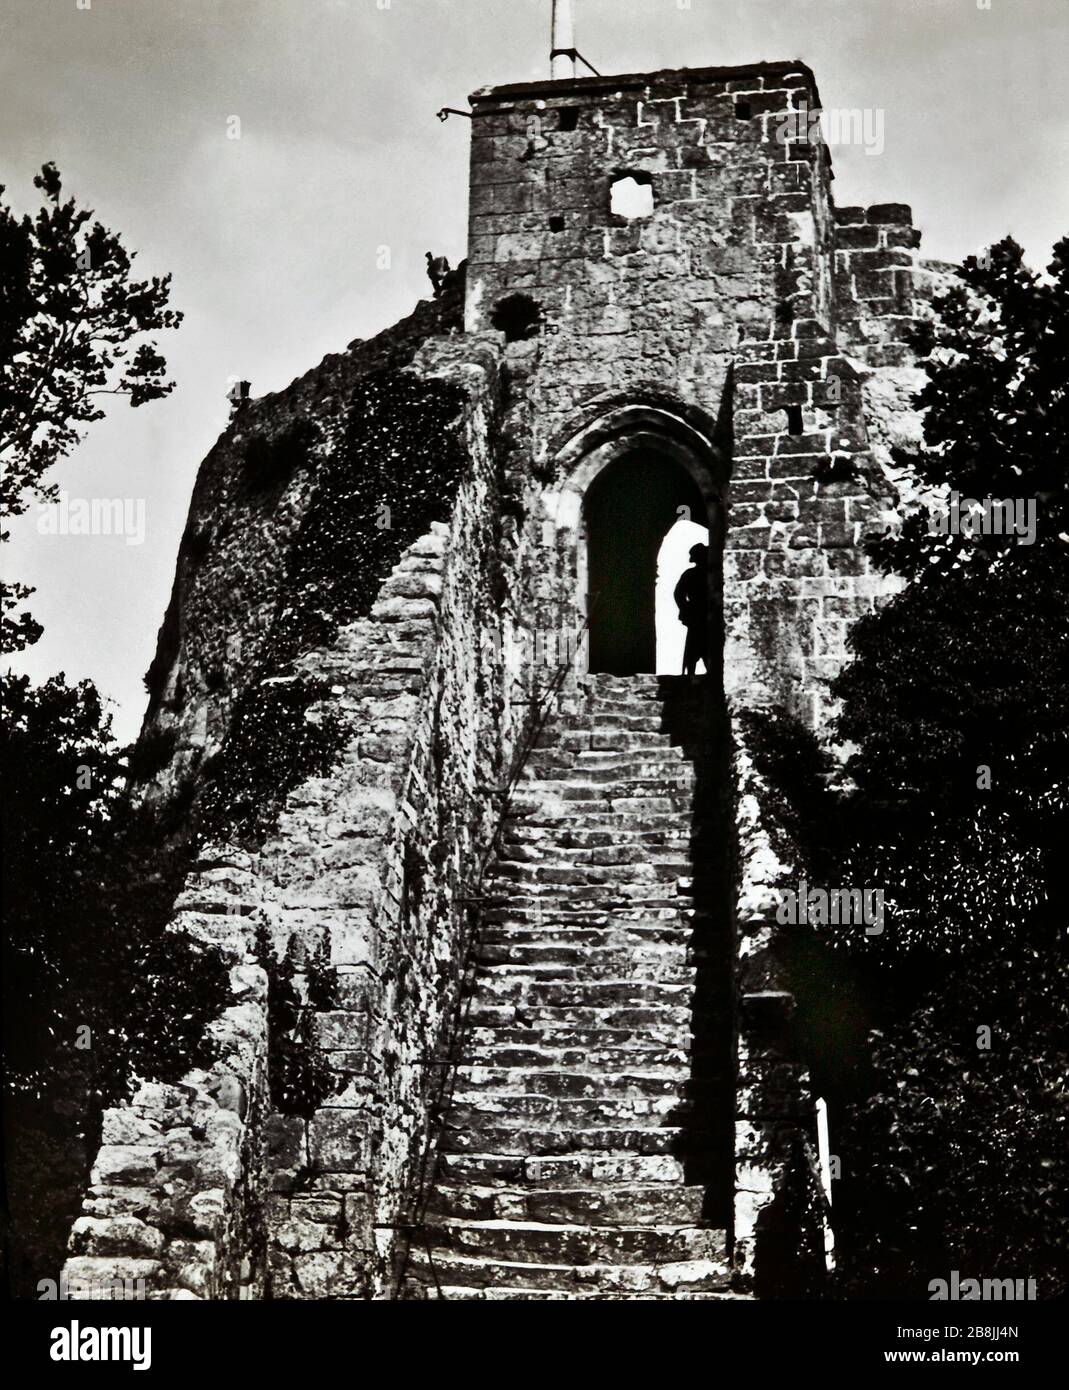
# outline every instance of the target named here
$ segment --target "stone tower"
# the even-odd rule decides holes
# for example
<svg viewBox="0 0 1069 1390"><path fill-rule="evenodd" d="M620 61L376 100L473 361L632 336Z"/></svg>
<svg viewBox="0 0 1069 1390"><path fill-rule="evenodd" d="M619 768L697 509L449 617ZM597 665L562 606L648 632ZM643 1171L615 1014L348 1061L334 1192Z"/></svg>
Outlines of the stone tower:
<svg viewBox="0 0 1069 1390"><path fill-rule="evenodd" d="M747 748L747 710L784 711L824 736L849 624L888 591L861 548L897 499L889 446L916 431L909 333L933 281L906 206L835 208L830 155L806 115L821 108L812 74L797 62L565 80L479 90L473 97L468 265L404 323L327 361L286 390L243 406L201 469L150 683L140 795L175 835L194 818L203 835L174 908L173 926L216 944L230 962L235 1001L218 1022L219 1063L176 1087L146 1084L130 1104L107 1113L91 1190L72 1237L71 1275L133 1264L163 1297L723 1298L750 1291L765 1265L823 1259L829 1221L816 1168L814 1098L790 1043L791 985L776 965L775 887L786 878L765 824L764 789ZM707 528L710 553L705 673L692 681L655 673L655 586L658 545L680 516ZM282 1038L272 998L288 984L303 1002Z"/></svg>

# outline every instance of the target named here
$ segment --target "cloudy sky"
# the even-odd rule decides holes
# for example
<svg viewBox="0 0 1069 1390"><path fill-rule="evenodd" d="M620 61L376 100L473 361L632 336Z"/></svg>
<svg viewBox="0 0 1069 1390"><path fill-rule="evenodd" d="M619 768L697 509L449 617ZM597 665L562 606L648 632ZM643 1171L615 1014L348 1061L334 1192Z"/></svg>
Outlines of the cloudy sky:
<svg viewBox="0 0 1069 1390"><path fill-rule="evenodd" d="M67 189L122 235L142 275L173 272L173 305L186 313L184 325L161 340L178 386L171 398L133 411L120 403L52 477L73 498L122 498L144 503L145 542L131 545L122 536L41 536L34 508L17 528L3 571L39 587L30 604L46 635L17 665L38 680L58 671L93 679L113 702L119 735L134 735L145 703L141 677L151 660L198 463L226 423L228 379L248 377L256 395L281 388L325 354L391 324L426 294L424 251L463 258L469 124L434 119L441 105L461 106L476 87L542 76L547 65L550 0L0 0L0 181L16 209L33 209L32 176L46 159L58 163ZM911 203L931 257L957 260L1012 231L1038 266L1069 227L1069 108L1064 95L1069 56L1069 2L1060 0L927 0L576 0L578 45L604 73L799 58L813 66L826 108L870 108L884 113L884 150L876 157L854 147L835 152L838 203L897 201ZM392 269L376 268L381 245L392 248Z"/></svg>

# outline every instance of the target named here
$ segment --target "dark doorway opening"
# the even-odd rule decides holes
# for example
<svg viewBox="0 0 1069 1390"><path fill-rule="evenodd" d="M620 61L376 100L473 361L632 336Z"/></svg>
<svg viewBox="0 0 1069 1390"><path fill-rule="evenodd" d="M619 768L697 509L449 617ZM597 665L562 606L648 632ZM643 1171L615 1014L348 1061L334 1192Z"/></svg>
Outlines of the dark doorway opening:
<svg viewBox="0 0 1069 1390"><path fill-rule="evenodd" d="M682 519L710 529L710 587L715 592L719 550L716 527L711 525L701 491L691 474L673 458L652 452L636 452L622 456L607 466L591 483L583 506L588 558L589 671L625 675L657 671L657 633L656 594L658 554L668 532Z"/></svg>

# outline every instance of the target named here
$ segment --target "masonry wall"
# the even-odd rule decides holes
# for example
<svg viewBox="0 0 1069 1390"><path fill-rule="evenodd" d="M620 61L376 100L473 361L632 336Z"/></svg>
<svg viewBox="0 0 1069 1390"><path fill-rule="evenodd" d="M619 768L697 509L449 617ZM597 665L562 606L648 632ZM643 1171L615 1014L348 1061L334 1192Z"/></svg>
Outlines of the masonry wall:
<svg viewBox="0 0 1069 1390"><path fill-rule="evenodd" d="M791 1051L791 988L778 962L773 893L791 867L775 860L763 831L766 801L746 751L744 711L780 709L826 737L833 707L828 684L846 660L849 625L896 590L895 580L875 572L862 546L893 514L901 482L890 449L917 436L918 420L909 395L919 383L910 331L927 310L933 280L918 256L919 234L902 204L836 210L828 149L784 136L792 116L820 108L815 82L803 64L672 72L491 89L474 94L467 328L507 327L518 295L538 308L530 333L506 344L505 487L513 506L524 585L522 606L548 629L576 629L582 621L581 524L562 522L562 504L589 453L628 431L651 458L698 447L726 518L723 564L723 672L734 740L737 1062L735 1249L740 1278L753 1288L761 1257L779 1259L792 1238L780 1228L789 1187L800 1181L808 1214L796 1240L823 1266L826 1215L815 1167L814 1099ZM611 212L610 184L626 174L652 187L653 215L632 221Z"/></svg>
<svg viewBox="0 0 1069 1390"><path fill-rule="evenodd" d="M251 400L236 410L228 426L200 467L179 552L173 589L146 682L150 694L141 739L145 799L157 803L168 801L183 786L192 791L201 766L217 752L225 738L234 704L270 656L269 641L290 550L313 495L322 464L337 443L352 387L372 371L404 367L427 338L445 334L462 323L463 276L456 276L440 299L421 302L410 316L368 341L355 340L344 353L331 355L284 390Z"/></svg>
<svg viewBox="0 0 1069 1390"><path fill-rule="evenodd" d="M651 454L683 449L699 461L726 521L723 558L724 678L734 733L738 1060L735 1245L742 1278L753 1278L762 1234L800 1155L812 1155L812 1095L789 1050L790 983L778 974L771 894L784 872L765 835L763 794L745 747L745 711L781 707L825 735L832 710L827 683L844 662L849 624L893 591L861 549L897 501L891 448L918 428L907 396L917 377L908 335L938 280L920 262L907 208L834 209L828 151L779 138L789 115L820 106L809 70L791 62L490 89L473 97L470 262L462 319L460 284L389 332L326 363L282 393L244 406L201 469L154 667L140 753L145 800L195 811L240 719L286 681L317 689L302 718L347 729L330 765L294 781L266 838L208 844L176 907L175 928L206 934L228 953L237 999L219 1025L220 1069L166 1090L150 1087L105 1118L105 1139L72 1248L72 1270L98 1260L143 1261L155 1297L390 1298L415 1210L478 885L517 748L560 653L508 663L513 635L577 633L582 621L579 475L591 449L631 432ZM332 606L315 588L294 590L290 576L347 431L350 404L374 368L403 369L402 380L459 392L463 470L448 486L439 520L414 529L378 595L277 671L271 663L287 608ZM280 1047L299 1044L310 1074L329 1082L304 1109L279 1099ZM631 221L610 211L610 182L622 174L650 182L653 216ZM279 988L293 991L307 1037L283 1039L269 1025ZM527 334L506 336L502 304L522 294L536 309ZM398 445L388 495L403 499L415 460Z"/></svg>
<svg viewBox="0 0 1069 1390"><path fill-rule="evenodd" d="M470 464L448 523L412 547L346 651L333 661L334 677L350 691L352 725L361 733L347 749L337 775L302 789L264 853L274 860L278 896L290 928L311 939L325 929L339 976L337 1008L316 1014L316 1038L338 1086L310 1119L276 1114L269 1125L271 1297L374 1298L391 1296L428 1149L430 1119L441 1081L471 921L471 905L500 810L504 700L500 642L494 640L501 583L495 465L492 454L492 365L471 356L451 361L446 347L435 362L425 355L421 369L467 378L472 401L466 427Z"/></svg>
<svg viewBox="0 0 1069 1390"><path fill-rule="evenodd" d="M790 117L820 107L819 94L809 70L797 63L695 70L491 89L474 94L469 277L465 321L469 332L503 323L502 306L523 295L538 305L538 326L505 349L512 394L505 433L507 482L534 537L552 517L544 493L563 481L557 459L565 445L615 407L648 403L697 422L730 483L721 489L727 513L724 578L726 689L746 704L780 704L819 729L830 711L825 684L843 662L846 626L890 589L861 551L862 537L880 526L893 497L891 483L869 448L862 397L869 373L906 362L905 330L915 312L916 234L898 205L870 209L859 233L854 210L835 212L828 149L787 139ZM545 592L545 565L532 572L532 600L549 628L580 619L574 568L561 574L555 596ZM655 202L651 218L629 220L610 211L610 184L622 174L649 181ZM800 410L799 433L787 416L791 407Z"/></svg>
<svg viewBox="0 0 1069 1390"><path fill-rule="evenodd" d="M147 1278L150 1298L360 1298L390 1296L425 1153L470 921L470 906L499 816L513 712L509 712L498 623L503 589L495 439L497 407L496 352L469 340L436 339L412 369L413 379L458 395L464 404L453 428L465 460L446 517L407 547L368 611L270 676L274 627L255 676L261 690L309 678L320 693L303 717L314 724L337 721L347 734L329 766L290 789L272 832L261 843L207 843L176 905L173 929L195 931L229 954L237 999L217 1025L221 1046L219 1074L190 1073L177 1088L148 1087L104 1117L104 1143L72 1242L69 1278L101 1277L103 1269ZM281 1037L270 990L292 991L309 1028ZM279 1080L295 1046L302 1050L300 1083L318 1102L280 1095ZM258 702L246 671L227 710ZM203 572L215 574L211 603L221 604L220 569L231 562L208 556ZM220 716L223 768L235 727ZM287 599L281 572L268 599L276 611ZM172 766L155 782L158 791L182 785ZM200 756L207 790L219 772ZM397 459L398 486L404 489L405 459Z"/></svg>

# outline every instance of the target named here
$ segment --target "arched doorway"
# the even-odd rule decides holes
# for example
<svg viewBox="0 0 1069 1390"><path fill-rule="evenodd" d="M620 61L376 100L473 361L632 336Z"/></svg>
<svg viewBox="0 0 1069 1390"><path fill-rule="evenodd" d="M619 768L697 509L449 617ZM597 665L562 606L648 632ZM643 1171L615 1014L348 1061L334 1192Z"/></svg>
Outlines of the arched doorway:
<svg viewBox="0 0 1069 1390"><path fill-rule="evenodd" d="M584 499L583 516L587 558L587 603L590 671L618 674L654 673L657 669L657 600L658 558L667 535L681 520L708 529L706 506L695 478L676 460L659 452L644 449L624 453L606 466L591 482Z"/></svg>

